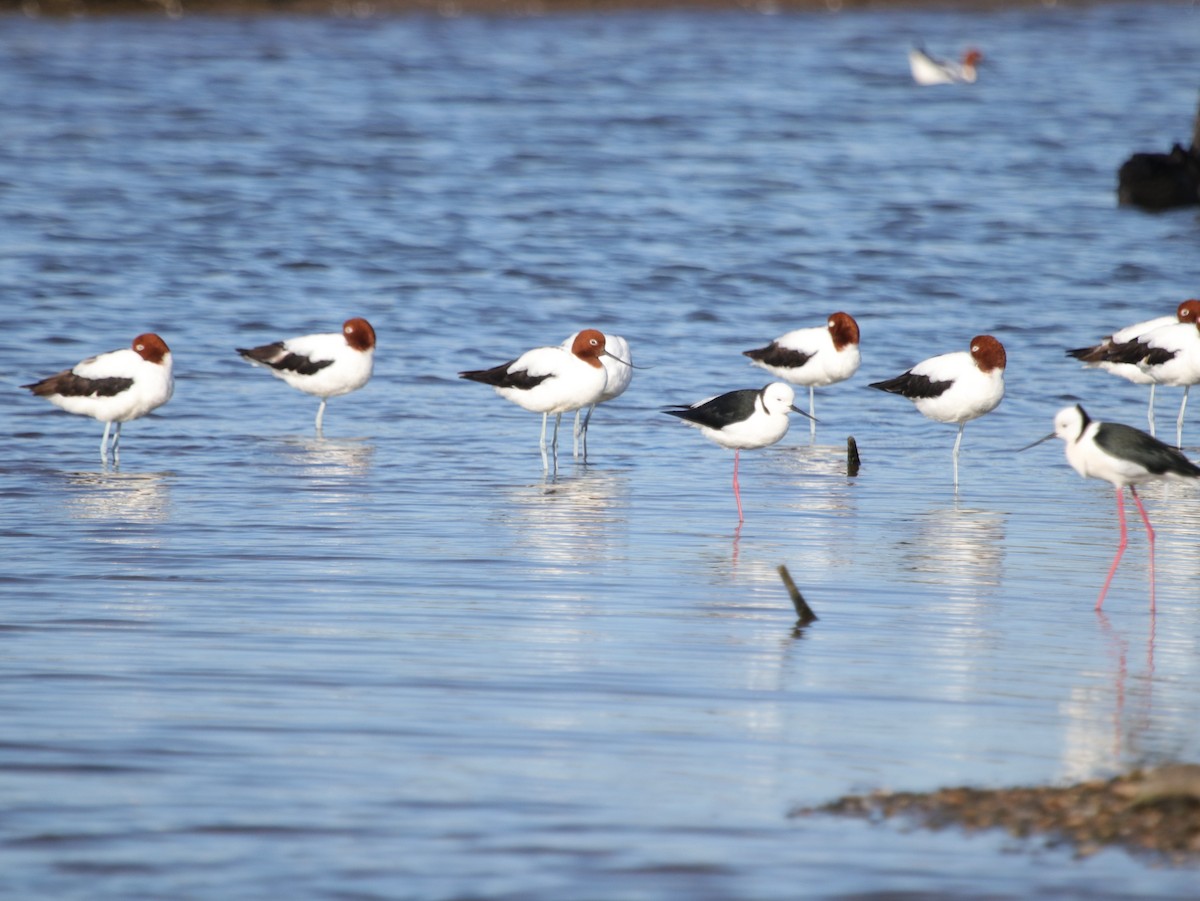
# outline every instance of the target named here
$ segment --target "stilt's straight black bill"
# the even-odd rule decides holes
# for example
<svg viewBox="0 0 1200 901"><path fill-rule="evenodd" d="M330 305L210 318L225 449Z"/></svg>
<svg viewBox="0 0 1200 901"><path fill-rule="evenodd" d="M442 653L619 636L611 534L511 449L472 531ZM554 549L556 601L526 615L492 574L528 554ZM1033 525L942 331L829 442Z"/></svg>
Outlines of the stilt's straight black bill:
<svg viewBox="0 0 1200 901"><path fill-rule="evenodd" d="M1053 438L1056 437L1056 433L1052 432L1019 449L1017 452L1022 452Z"/></svg>

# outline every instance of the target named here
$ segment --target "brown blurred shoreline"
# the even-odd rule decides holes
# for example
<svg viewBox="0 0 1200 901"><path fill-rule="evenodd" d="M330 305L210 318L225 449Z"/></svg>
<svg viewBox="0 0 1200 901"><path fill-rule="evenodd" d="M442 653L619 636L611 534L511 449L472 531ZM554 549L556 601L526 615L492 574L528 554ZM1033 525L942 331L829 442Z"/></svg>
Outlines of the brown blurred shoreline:
<svg viewBox="0 0 1200 901"><path fill-rule="evenodd" d="M475 15L514 17L546 16L561 13L679 9L695 9L713 11L742 11L750 13L872 10L887 9L928 9L980 11L1026 7L1079 8L1101 4L1105 0L0 0L0 14L54 17L71 17L91 15L141 15L178 17L189 15L299 15L361 17L419 14L452 17Z"/></svg>

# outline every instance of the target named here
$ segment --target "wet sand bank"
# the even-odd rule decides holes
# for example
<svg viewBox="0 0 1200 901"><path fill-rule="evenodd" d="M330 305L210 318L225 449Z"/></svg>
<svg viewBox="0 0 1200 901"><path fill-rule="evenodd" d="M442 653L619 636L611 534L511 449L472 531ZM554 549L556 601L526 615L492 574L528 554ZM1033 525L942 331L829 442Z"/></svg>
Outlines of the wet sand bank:
<svg viewBox="0 0 1200 901"><path fill-rule="evenodd" d="M1063 787L1027 787L993 790L965 787L947 788L928 793L881 792L843 797L820 807L793 810L793 818L823 814L859 817L875 820L898 818L913 821L932 829L960 828L966 831L1001 829L1018 838L1044 840L1048 845L1067 844L1080 856L1089 856L1106 847L1119 847L1136 854L1147 854L1179 864L1193 865L1200 860L1200 765L1172 764L1133 772L1107 780L1094 780Z"/></svg>

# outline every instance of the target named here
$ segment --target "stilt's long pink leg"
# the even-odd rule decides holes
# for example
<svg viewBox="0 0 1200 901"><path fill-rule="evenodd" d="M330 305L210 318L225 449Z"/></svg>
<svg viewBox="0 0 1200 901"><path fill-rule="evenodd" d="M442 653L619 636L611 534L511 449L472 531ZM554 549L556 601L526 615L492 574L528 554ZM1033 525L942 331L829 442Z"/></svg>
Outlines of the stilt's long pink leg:
<svg viewBox="0 0 1200 901"><path fill-rule="evenodd" d="M1120 526L1120 536L1118 548L1110 569L1105 583L1100 593L1095 609L1100 610L1105 597L1120 560L1127 546L1127 533L1122 488L1116 487L1117 506Z"/></svg>
<svg viewBox="0 0 1200 901"><path fill-rule="evenodd" d="M1153 615L1155 611L1155 534L1135 487L1131 485L1130 489L1146 528L1149 542L1150 582L1150 610Z"/></svg>
<svg viewBox="0 0 1200 901"><path fill-rule="evenodd" d="M735 456L733 474L733 488L739 516L739 523L744 521L742 506L740 499L740 493L738 481L738 465L740 449L735 449Z"/></svg>

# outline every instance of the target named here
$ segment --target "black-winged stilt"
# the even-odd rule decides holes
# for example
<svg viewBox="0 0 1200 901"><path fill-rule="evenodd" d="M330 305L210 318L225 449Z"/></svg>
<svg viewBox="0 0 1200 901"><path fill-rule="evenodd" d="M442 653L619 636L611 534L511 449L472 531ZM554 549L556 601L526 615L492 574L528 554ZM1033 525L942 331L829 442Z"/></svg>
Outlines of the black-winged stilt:
<svg viewBox="0 0 1200 901"><path fill-rule="evenodd" d="M773 445L783 438L789 427L788 413L795 412L810 416L793 405L795 397L793 387L782 382L773 382L760 389L739 389L689 405L679 405L663 411L683 420L686 424L698 428L703 435L723 447L734 449L733 487L740 523L744 520L738 480L738 464L741 449L755 449Z"/></svg>
<svg viewBox="0 0 1200 901"><path fill-rule="evenodd" d="M1079 404L1061 409L1055 417L1055 431L1021 449L1027 449L1055 437L1064 440L1068 463L1082 476L1108 481L1115 487L1120 528L1119 545L1096 603L1095 610L1100 610L1116 569L1127 545L1127 533L1122 489L1129 488L1146 528L1149 542L1151 613L1155 608L1154 554L1155 535L1135 486L1145 482L1168 479L1192 479L1200 477L1200 467L1188 460L1182 452L1135 428L1118 423L1093 421Z"/></svg>

